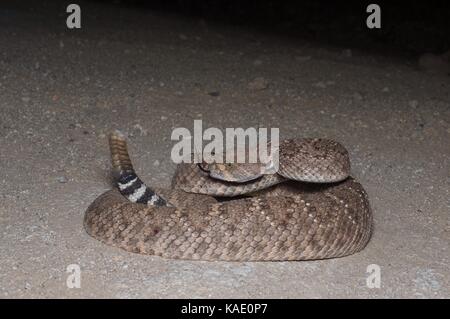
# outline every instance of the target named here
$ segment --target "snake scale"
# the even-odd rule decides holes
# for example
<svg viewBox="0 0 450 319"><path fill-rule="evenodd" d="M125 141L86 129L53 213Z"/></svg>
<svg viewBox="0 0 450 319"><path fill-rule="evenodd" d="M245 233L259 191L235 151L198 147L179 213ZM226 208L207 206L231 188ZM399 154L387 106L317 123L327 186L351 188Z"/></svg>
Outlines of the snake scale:
<svg viewBox="0 0 450 319"><path fill-rule="evenodd" d="M128 153L125 138L118 131L110 135L111 156L118 187L99 196L87 209L84 220L84 226L88 234L106 244L137 253L161 256L166 258L215 261L271 261L323 259L346 256L362 250L369 241L372 231L372 215L366 192L361 185L348 175L350 170L347 150L337 142L321 139L306 139L286 140L280 143L280 174L267 174L243 183L226 181L212 178L210 172L201 168L198 164L178 164L170 189L148 188L135 174ZM307 182L298 182L306 178ZM303 176L297 177L299 171Z"/></svg>

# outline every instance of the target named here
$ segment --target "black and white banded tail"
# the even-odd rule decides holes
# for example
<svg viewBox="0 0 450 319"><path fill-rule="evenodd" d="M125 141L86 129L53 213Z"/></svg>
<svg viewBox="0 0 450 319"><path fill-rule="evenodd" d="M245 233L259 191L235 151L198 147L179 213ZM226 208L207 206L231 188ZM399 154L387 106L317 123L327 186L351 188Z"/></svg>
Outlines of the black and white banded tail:
<svg viewBox="0 0 450 319"><path fill-rule="evenodd" d="M139 203L157 206L168 206L167 202L150 188L144 184L142 180L136 174L133 167L128 153L126 140L124 135L120 131L116 130L109 135L109 143L112 163L115 175L115 181L120 193L133 203Z"/></svg>

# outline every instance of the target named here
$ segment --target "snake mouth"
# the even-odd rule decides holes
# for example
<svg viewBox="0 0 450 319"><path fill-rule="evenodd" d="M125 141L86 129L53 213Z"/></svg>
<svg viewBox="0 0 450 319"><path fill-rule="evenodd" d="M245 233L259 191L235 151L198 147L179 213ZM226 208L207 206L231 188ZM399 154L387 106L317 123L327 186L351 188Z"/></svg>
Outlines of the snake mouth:
<svg viewBox="0 0 450 319"><path fill-rule="evenodd" d="M210 171L207 167L208 164L204 163L199 163L197 164L198 168L204 172L209 174L210 172Z"/></svg>
<svg viewBox="0 0 450 319"><path fill-rule="evenodd" d="M257 175L241 176L233 178L232 176L225 176L223 175L218 172L213 171L209 171L209 176L214 179L229 183L235 183L237 184L242 183L246 183L261 178L262 174L261 175Z"/></svg>

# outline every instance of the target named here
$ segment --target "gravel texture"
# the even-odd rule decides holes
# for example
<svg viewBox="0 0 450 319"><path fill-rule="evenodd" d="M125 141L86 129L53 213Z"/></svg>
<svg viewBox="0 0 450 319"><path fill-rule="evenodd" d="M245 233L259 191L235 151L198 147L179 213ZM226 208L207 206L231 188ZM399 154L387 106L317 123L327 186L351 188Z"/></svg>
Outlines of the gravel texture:
<svg viewBox="0 0 450 319"><path fill-rule="evenodd" d="M415 60L378 56L346 48L332 47L179 17L82 2L82 30L65 29L65 9L59 5L31 9L12 1L3 1L0 14L0 297L72 298L85 297L216 298L220 297L293 298L304 297L413 298L450 297L449 249L450 245L450 78L420 71ZM110 130L118 128L130 135L130 147L136 168L148 185L168 186L175 167L170 160L171 134L174 127L193 128L193 119L202 119L205 127L279 127L282 136L318 136L336 139L344 144L351 154L353 175L362 182L369 194L374 214L375 234L366 249L355 255L339 259L305 262L238 263L176 261L134 254L104 245L87 235L82 226L84 211L94 199L111 185L109 156L106 136ZM381 288L369 289L366 284L367 266L375 263L381 268ZM81 269L81 288L68 289L66 267L77 263Z"/></svg>

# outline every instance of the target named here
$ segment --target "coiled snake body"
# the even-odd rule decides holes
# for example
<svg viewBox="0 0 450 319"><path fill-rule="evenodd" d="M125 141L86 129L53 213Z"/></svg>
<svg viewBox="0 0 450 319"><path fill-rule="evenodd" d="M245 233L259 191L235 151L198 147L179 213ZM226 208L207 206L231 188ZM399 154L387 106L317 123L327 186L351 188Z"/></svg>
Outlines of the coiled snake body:
<svg viewBox="0 0 450 319"><path fill-rule="evenodd" d="M367 196L362 186L348 175L349 169L348 154L343 146L330 140L316 139L286 140L280 144L280 173L264 175L245 182L229 182L213 178L207 170L202 169L196 164L179 164L170 189L151 189L145 186L134 173L128 154L124 137L116 131L110 138L113 167L118 175L118 190L110 190L98 197L87 209L84 220L85 229L93 237L107 244L133 252L178 259L244 261L268 261L321 259L345 256L359 251L365 247L370 238L372 230L372 215ZM322 183L308 183L290 180L293 175L296 180L320 181ZM219 201L216 196L228 196L231 200Z"/></svg>

